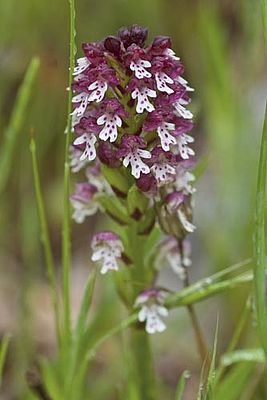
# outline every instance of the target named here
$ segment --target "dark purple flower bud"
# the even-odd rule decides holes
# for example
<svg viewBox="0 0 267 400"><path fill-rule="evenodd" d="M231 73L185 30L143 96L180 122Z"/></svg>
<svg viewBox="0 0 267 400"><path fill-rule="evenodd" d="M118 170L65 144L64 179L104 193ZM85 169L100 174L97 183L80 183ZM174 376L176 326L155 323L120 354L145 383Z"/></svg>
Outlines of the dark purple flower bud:
<svg viewBox="0 0 267 400"><path fill-rule="evenodd" d="M119 37L123 43L126 49L132 45L133 44L135 44L140 47L143 47L147 38L148 33L148 29L147 28L143 28L137 25L133 25L130 29L130 30L126 27L122 27L118 32Z"/></svg>
<svg viewBox="0 0 267 400"><path fill-rule="evenodd" d="M157 190L157 183L155 177L151 174L143 174L141 173L140 177L136 182L137 187L143 192L145 193L152 194L150 195L156 194Z"/></svg>
<svg viewBox="0 0 267 400"><path fill-rule="evenodd" d="M71 199L83 203L88 203L97 192L98 191L96 187L92 184L85 182L83 183L77 183L75 192L72 194Z"/></svg>
<svg viewBox="0 0 267 400"><path fill-rule="evenodd" d="M165 197L165 201L167 208L170 213L172 213L176 212L178 208L183 202L185 197L183 193L181 192L172 192Z"/></svg>
<svg viewBox="0 0 267 400"><path fill-rule="evenodd" d="M162 54L166 49L171 48L171 40L169 37L163 36L157 36L154 40L151 46L151 48L154 54Z"/></svg>
<svg viewBox="0 0 267 400"><path fill-rule="evenodd" d="M112 36L108 36L104 41L104 45L105 49L116 56L119 56L121 51L121 40L116 37Z"/></svg>
<svg viewBox="0 0 267 400"><path fill-rule="evenodd" d="M116 155L116 151L114 147L111 143L103 141L100 141L99 144L97 151L98 156L100 161L104 164L109 166L110 167L115 168L119 166L120 166L120 162L117 157Z"/></svg>
<svg viewBox="0 0 267 400"><path fill-rule="evenodd" d="M100 43L83 43L82 46L84 53L87 58L92 64L93 65L97 66L103 59L104 55L104 48L102 44Z"/></svg>

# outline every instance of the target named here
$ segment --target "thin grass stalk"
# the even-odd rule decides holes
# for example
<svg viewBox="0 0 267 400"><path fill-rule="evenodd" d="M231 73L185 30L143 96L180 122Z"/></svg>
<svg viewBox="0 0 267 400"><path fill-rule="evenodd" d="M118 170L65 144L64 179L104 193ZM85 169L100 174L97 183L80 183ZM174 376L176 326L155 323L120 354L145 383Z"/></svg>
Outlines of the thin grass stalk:
<svg viewBox="0 0 267 400"><path fill-rule="evenodd" d="M261 0L262 17L263 25L263 30L265 45L266 50L267 48L267 0Z"/></svg>
<svg viewBox="0 0 267 400"><path fill-rule="evenodd" d="M0 389L2 384L2 379L4 366L6 359L8 349L10 340L10 336L8 335L7 335L3 337L0 348Z"/></svg>
<svg viewBox="0 0 267 400"><path fill-rule="evenodd" d="M208 369L211 361L208 346L198 319L195 309L192 304L187 305L187 309L192 325L195 336L198 351L202 364L206 364ZM183 245L182 240L178 240L178 246L181 257L181 262L184 273L184 277L183 281L184 289L190 286L189 276L188 269L183 263L184 256L183 255Z"/></svg>
<svg viewBox="0 0 267 400"><path fill-rule="evenodd" d="M224 354L230 353L234 350L238 343L241 335L246 324L249 315L250 307L249 308L250 299L248 299L245 306L240 318L237 324L232 337L224 353L226 353ZM219 382L225 371L226 366L225 365L221 363L217 369L216 372L215 384L216 386Z"/></svg>
<svg viewBox="0 0 267 400"><path fill-rule="evenodd" d="M255 260L254 273L254 288L257 319L259 337L267 360L267 327L266 292L266 279L265 275L266 261L266 193L267 155L267 106L265 112L265 116L262 136L258 172L258 178L256 198L255 221L254 246L254 256Z"/></svg>
<svg viewBox="0 0 267 400"><path fill-rule="evenodd" d="M31 138L30 144L30 148L32 159L32 165L34 180L34 184L37 204L38 212L40 223L41 235L41 239L43 246L46 264L47 273L50 285L52 304L53 304L55 323L56 331L58 343L60 343L60 322L59 305L57 293L57 287L55 269L55 265L53 256L48 228L46 215L39 174L38 164L36 150L36 146L34 138Z"/></svg>
<svg viewBox="0 0 267 400"><path fill-rule="evenodd" d="M69 62L69 87L67 109L67 121L66 132L65 149L64 172L64 189L63 212L63 222L62 245L62 263L63 267L62 276L63 301L64 313L64 337L67 343L69 343L71 336L70 298L70 289L69 285L70 273L71 246L70 229L70 204L69 200L70 194L70 176L69 153L71 130L71 107L72 95L71 86L73 73L74 69L76 49L75 40L76 33L75 28L75 0L69 0L70 26L70 39Z"/></svg>
<svg viewBox="0 0 267 400"><path fill-rule="evenodd" d="M32 93L32 89L38 70L40 63L39 59L37 57L33 57L28 67L21 85L18 92L8 127L7 128L4 133L4 141L1 146L0 159L0 193L2 193L6 186L13 163L14 156L17 139L19 134L26 115L27 115L26 110Z"/></svg>

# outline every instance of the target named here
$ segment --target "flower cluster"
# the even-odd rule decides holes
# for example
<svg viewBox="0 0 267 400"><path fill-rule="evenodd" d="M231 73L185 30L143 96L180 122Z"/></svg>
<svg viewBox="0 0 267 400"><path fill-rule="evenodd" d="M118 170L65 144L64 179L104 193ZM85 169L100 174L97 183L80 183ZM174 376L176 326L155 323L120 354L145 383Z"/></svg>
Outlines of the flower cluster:
<svg viewBox="0 0 267 400"><path fill-rule="evenodd" d="M187 107L190 102L189 93L193 90L182 76L184 71L183 65L172 49L170 38L161 36L155 38L152 43L146 46L147 30L135 25L130 28L121 28L116 36L109 36L97 43L83 43L83 57L77 60L72 87L73 95L72 127L75 136L71 150L71 167L74 173L86 168L87 181L77 184L76 191L71 198L74 210L73 217L77 222L82 222L87 217L103 207L98 203L99 193L117 194L114 182L101 174L100 165L115 170L123 170L126 177L131 181L144 197L150 199L149 204L154 209L157 220L162 230L170 239L183 241L186 235L194 231L195 227L192 222L192 205L191 198L195 189L191 186L195 178L190 171L192 167L194 152L191 146L194 140L188 133L193 127L191 111ZM102 273L118 269L117 261L122 255L123 245L118 236L110 232L103 232L94 236L92 244L94 261L102 260ZM151 333L164 330L164 326L158 317L167 314L160 301L162 297L155 288L142 293L136 301L136 306L142 306L139 316L140 321L146 321L146 330ZM179 251L177 257L176 273L187 264L182 261L187 258ZM127 193L119 189L119 195L127 198ZM97 166L97 174L87 171ZM134 212L131 216L140 217L140 212ZM171 255L173 247L167 246Z"/></svg>

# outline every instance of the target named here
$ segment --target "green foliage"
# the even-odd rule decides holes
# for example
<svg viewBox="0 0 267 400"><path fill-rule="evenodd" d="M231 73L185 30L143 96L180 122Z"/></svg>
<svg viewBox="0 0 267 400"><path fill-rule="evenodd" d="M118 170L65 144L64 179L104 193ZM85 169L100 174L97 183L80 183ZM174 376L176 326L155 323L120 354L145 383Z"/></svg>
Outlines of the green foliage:
<svg viewBox="0 0 267 400"><path fill-rule="evenodd" d="M255 234L255 255L253 262L247 258L251 255L252 213L257 154L258 110L266 69L261 35L266 38L266 0L261 0L263 28L259 25L260 2L241 0L234 2L183 2L106 0L99 2L77 1L78 42L101 39L105 34L114 33L119 26L134 23L148 24L155 34L172 34L174 46L185 62L187 75L194 83L196 94L193 104L199 116L195 130L197 136L200 132L204 157L195 169L198 180L197 219L198 233L194 255L193 276L197 276L197 282L166 299L166 305L173 309L206 301L199 309L208 329L214 322L207 309L208 304L221 308L219 338L225 351L221 354L221 346L215 346L220 364L210 369L210 400L266 399L267 395L264 379L255 384L260 388L252 393L250 389L257 366L264 366L266 345L265 264L265 225L266 123L263 134L258 183ZM68 2L55 1L48 6L47 2L26 0L22 3L12 0L0 3L1 68L0 125L3 132L0 151L1 243L3 271L1 281L10 274L13 281L19 283L28 303L32 303L32 292L39 291L39 282L46 287L41 270L42 262L38 252L39 235L35 234L38 221L33 211L34 197L32 187L27 135L32 125L35 136L31 141L31 150L37 206L46 268L53 302L59 345L50 359L40 361L43 383L52 400L126 398L125 393L130 393L129 400L141 400L133 376L128 391L125 365L132 360L129 343L125 344L126 357L119 357L121 347L120 334L128 335L128 327L136 325L137 317L135 312L129 316L119 310L114 288L102 282L95 286L96 270L89 275L77 314L77 322L72 324L70 286L74 285L70 275L72 269L76 273L76 264L71 265L70 248L69 172L68 149L71 138L71 90L67 100L67 135L62 135L66 124L64 119L65 87L71 83L75 52L75 16L74 1L69 0L70 22L70 57L69 84L66 78ZM100 200L108 215L123 224L121 229L128 227L137 203L143 216L135 235L139 238L129 252L138 252L145 272L154 264L157 254L153 249L160 239L159 229L154 224L155 217L131 182L116 170L104 167L104 176L123 195L118 203L107 197ZM26 354L22 370L14 354L8 362L8 388L4 388L10 398L37 399L28 389L17 384L17 376L23 377L27 369L40 360L39 348L44 344L32 326L26 333L21 326L15 334L21 336L21 347L27 352L26 340L34 342L34 356ZM168 370L161 366L161 354L173 353L175 360L179 355L179 367L192 360L190 350L178 354L179 340L183 341L183 323L175 325L175 332L153 338L153 345L160 365L159 372L168 383L160 388L159 398L169 398L176 389L168 382ZM256 303L257 327L251 327L250 306L246 306L239 320L240 309L252 292ZM88 225L88 236L75 231L73 246L75 256L78 245L87 251L92 224ZM63 260L60 266L57 244L62 208L64 216L63 233ZM176 400L186 399L185 372L181 376L176 391ZM132 298L129 281L131 266L121 278L120 287ZM0 369L2 373L9 340L5 335L0 352ZM64 201L62 206L62 147L65 139ZM27 320L22 312L20 319L30 324L35 304L29 304ZM55 270L63 265L62 286L57 287ZM220 331L231 334L232 323L238 320L234 333L227 344ZM143 277L135 277L133 290L139 292L144 284ZM41 64L37 90L32 91L40 61L32 55L40 54ZM19 90L17 86L30 59L32 59ZM237 265L221 269L236 259L246 260ZM42 315L42 304L36 302L37 313ZM180 318L181 312L175 309L172 318ZM22 284L27 273L30 278L28 286ZM21 261L21 254L27 254L27 261ZM195 360L194 371L200 366ZM143 235L152 229L149 236Z"/></svg>
<svg viewBox="0 0 267 400"><path fill-rule="evenodd" d="M27 110L32 93L33 86L38 70L40 63L38 58L34 57L30 63L28 67L22 83L19 89L13 109L10 121L4 133L4 142L1 146L0 157L0 195L4 190L6 185L11 171L15 156L16 145L18 140L18 135L21 134L22 126L24 122Z"/></svg>
<svg viewBox="0 0 267 400"><path fill-rule="evenodd" d="M265 117L262 137L259 163L258 174L258 181L256 197L255 225L254 248L255 265L254 272L255 298L259 336L267 360L267 319L266 296L266 218L266 184L267 162L267 107L265 113Z"/></svg>
<svg viewBox="0 0 267 400"><path fill-rule="evenodd" d="M7 354L10 341L10 337L7 335L2 339L0 347L0 388L2 384L2 381L3 369L5 364Z"/></svg>
<svg viewBox="0 0 267 400"><path fill-rule="evenodd" d="M176 400L183 400L183 398L186 382L186 378L187 380L190 376L189 372L186 369L181 375L179 379L179 381L176 388L175 399Z"/></svg>

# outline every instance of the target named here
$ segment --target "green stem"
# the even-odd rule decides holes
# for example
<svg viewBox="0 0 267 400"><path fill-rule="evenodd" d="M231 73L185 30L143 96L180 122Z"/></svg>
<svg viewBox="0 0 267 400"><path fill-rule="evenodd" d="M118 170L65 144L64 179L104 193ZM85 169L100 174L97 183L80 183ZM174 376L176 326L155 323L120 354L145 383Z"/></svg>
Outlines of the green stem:
<svg viewBox="0 0 267 400"><path fill-rule="evenodd" d="M36 146L35 141L32 137L30 144L30 149L32 157L32 166L33 170L35 191L37 204L40 223L41 233L41 240L43 245L48 277L50 285L51 294L54 311L55 323L57 335L58 342L60 342L60 319L58 303L57 292L57 287L55 269L54 260L52 252L50 239L48 230L46 214L45 209L40 181L38 165L36 151Z"/></svg>
<svg viewBox="0 0 267 400"><path fill-rule="evenodd" d="M138 395L138 399L147 400L155 400L155 377L153 363L148 334L146 332L143 327L137 323L131 326L130 338L130 342L133 364L133 374ZM132 282L137 281L143 284L145 289L149 283L144 263L143 244L143 239L140 238L137 232L138 228L138 222L134 220L128 229L128 237L130 253L130 256L134 264L131 268L132 278ZM133 287L133 303L140 290L140 288Z"/></svg>
<svg viewBox="0 0 267 400"><path fill-rule="evenodd" d="M148 334L145 331L143 327L139 327L135 325L131 327L131 333L130 342L132 349L133 371L137 389L138 391L138 399L147 400L155 400L156 397L155 374Z"/></svg>
<svg viewBox="0 0 267 400"><path fill-rule="evenodd" d="M71 245L70 234L70 205L69 201L70 193L70 176L69 153L71 130L71 116L70 116L72 104L71 105L72 97L71 87L75 60L76 49L75 42L75 4L74 0L69 0L70 20L70 43L69 66L69 87L67 111L67 122L66 133L65 150L64 173L64 187L63 210L63 221L62 244L62 262L63 266L62 277L63 299L64 315L64 337L68 345L71 335L70 308L69 290L70 261L70 249Z"/></svg>
<svg viewBox="0 0 267 400"><path fill-rule="evenodd" d="M203 333L194 307L191 303L187 307L188 313L191 321L195 336L198 352L203 365L205 364L208 371L211 360L207 344ZM183 284L185 289L190 286L189 276L188 273L188 269L183 263L184 256L183 255L183 244L182 240L178 240L178 245L181 257L181 262L184 272L184 277Z"/></svg>

